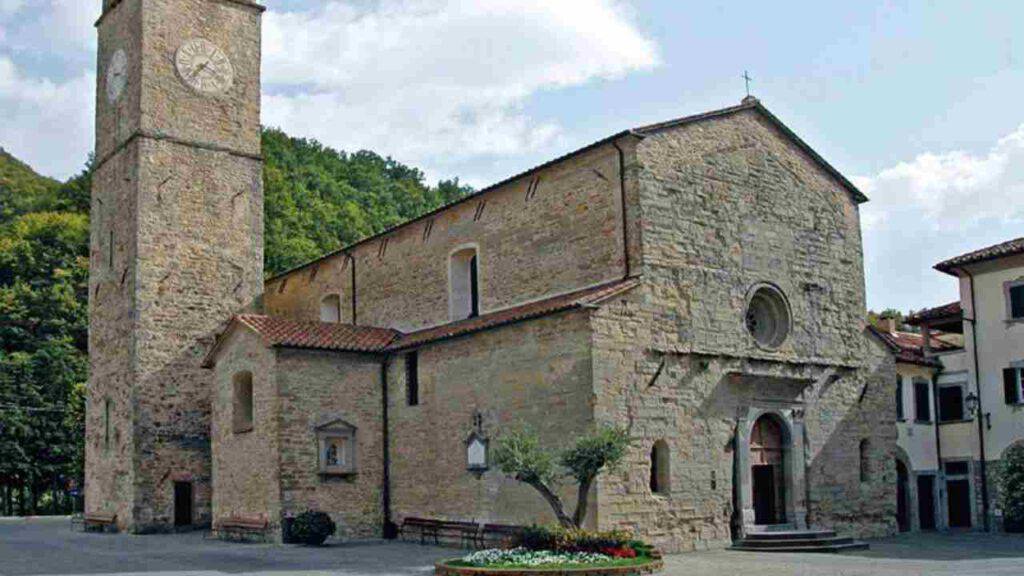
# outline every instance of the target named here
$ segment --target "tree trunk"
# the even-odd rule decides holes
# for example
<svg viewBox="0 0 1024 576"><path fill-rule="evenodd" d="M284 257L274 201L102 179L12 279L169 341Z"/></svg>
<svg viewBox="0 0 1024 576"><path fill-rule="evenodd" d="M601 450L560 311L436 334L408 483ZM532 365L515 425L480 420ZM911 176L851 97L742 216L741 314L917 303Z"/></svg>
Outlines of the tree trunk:
<svg viewBox="0 0 1024 576"><path fill-rule="evenodd" d="M582 527L586 518L588 511L589 499L588 499L590 490L596 475L592 475L582 481L579 485L578 489L576 509L574 514L573 521L576 527Z"/></svg>
<svg viewBox="0 0 1024 576"><path fill-rule="evenodd" d="M577 526L565 511L561 499L547 486L543 482L537 481L532 481L527 483L535 488L549 504L553 510L560 524L566 528L572 528Z"/></svg>

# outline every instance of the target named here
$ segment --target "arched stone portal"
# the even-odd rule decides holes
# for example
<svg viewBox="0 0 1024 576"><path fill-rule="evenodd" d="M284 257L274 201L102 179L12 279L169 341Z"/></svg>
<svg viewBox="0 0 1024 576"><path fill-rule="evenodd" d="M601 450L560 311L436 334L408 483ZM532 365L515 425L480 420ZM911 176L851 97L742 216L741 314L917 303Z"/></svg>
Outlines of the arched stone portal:
<svg viewBox="0 0 1024 576"><path fill-rule="evenodd" d="M784 441L782 427L775 416L767 414L758 418L753 427L750 442L750 459L751 465L752 499L756 525L782 524L786 522L785 502L786 496Z"/></svg>
<svg viewBox="0 0 1024 576"><path fill-rule="evenodd" d="M736 438L736 472L737 476L736 509L741 512L742 523L741 536L783 524L789 529L806 529L804 449L802 411L795 409L766 410L749 407L746 418L738 420Z"/></svg>

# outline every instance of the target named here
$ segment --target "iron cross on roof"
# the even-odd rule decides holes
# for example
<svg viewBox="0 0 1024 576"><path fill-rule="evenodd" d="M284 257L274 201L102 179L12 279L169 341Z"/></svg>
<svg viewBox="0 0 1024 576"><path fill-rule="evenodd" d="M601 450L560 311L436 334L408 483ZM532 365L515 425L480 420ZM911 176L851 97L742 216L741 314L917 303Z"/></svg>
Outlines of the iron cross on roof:
<svg viewBox="0 0 1024 576"><path fill-rule="evenodd" d="M747 71L745 70L742 77L745 81L746 91L746 96L750 97L750 83L752 79L749 75Z"/></svg>

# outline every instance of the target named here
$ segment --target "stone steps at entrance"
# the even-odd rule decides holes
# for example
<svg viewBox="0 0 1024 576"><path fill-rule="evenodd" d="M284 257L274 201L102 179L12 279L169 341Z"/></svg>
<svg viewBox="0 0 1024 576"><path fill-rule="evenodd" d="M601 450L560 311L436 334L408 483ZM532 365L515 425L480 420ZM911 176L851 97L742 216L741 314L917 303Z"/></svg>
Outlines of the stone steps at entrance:
<svg viewBox="0 0 1024 576"><path fill-rule="evenodd" d="M863 550L869 547L867 543L855 540L853 538L837 536L834 531L824 530L792 531L771 531L750 533L743 539L734 543L731 549L742 551L773 552L802 552L835 553L854 550Z"/></svg>
<svg viewBox="0 0 1024 576"><path fill-rule="evenodd" d="M837 536L835 532L830 530L807 530L803 531L797 530L788 530L784 531L775 531L751 532L747 534L746 539L751 540L782 540L805 539L816 539L833 538Z"/></svg>

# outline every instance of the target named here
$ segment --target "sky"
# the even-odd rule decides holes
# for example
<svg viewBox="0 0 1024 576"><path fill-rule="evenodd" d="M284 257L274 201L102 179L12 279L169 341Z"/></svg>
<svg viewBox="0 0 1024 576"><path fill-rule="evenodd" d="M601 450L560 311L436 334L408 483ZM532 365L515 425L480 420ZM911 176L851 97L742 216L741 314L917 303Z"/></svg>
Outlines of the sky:
<svg viewBox="0 0 1024 576"><path fill-rule="evenodd" d="M862 209L868 307L910 310L956 300L956 281L931 269L940 260L1024 234L1024 36L1014 33L1024 19L1024 2L991 0L983 2L924 1L854 2L620 0L268 0L264 20L263 123L345 150L369 149L423 169L430 180L453 177L481 187L623 129L735 104L745 95L742 74L750 72L752 93L872 199ZM81 169L93 145L97 0L0 0L0 145L44 174L64 179Z"/></svg>

